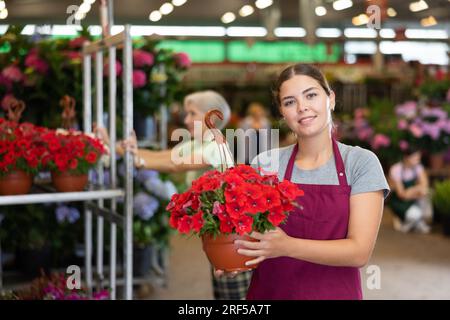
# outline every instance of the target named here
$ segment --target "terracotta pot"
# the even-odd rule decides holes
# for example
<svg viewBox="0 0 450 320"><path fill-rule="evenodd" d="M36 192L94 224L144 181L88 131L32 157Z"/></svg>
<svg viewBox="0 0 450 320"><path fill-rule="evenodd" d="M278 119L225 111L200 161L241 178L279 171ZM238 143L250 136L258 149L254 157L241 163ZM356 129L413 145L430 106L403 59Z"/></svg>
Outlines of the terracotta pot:
<svg viewBox="0 0 450 320"><path fill-rule="evenodd" d="M0 177L0 195L15 195L26 194L30 191L33 181L33 176L21 170L17 170L19 171L14 171L5 176Z"/></svg>
<svg viewBox="0 0 450 320"><path fill-rule="evenodd" d="M83 191L86 186L88 182L88 174L76 175L65 172L61 173L52 172L51 175L53 184L56 190L60 192L70 192Z"/></svg>
<svg viewBox="0 0 450 320"><path fill-rule="evenodd" d="M236 271L244 271L254 269L258 265L246 266L244 262L255 259L254 257L248 257L237 253L237 249L242 247L234 244L235 239L236 240L258 241L247 236L240 236L236 234L230 234L228 235L218 235L215 239L209 235L204 235L202 238L203 244L203 248L210 262L215 268L215 269L222 270L229 272Z"/></svg>
<svg viewBox="0 0 450 320"><path fill-rule="evenodd" d="M436 154L431 154L429 158L430 165L431 169L438 170L443 168L444 166L444 153L438 153Z"/></svg>

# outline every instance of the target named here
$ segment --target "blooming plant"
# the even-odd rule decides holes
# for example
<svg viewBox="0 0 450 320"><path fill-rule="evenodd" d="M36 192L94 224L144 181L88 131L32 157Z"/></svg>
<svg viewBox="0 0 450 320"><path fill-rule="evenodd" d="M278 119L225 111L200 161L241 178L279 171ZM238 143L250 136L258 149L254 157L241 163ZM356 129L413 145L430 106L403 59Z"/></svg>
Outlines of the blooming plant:
<svg viewBox="0 0 450 320"><path fill-rule="evenodd" d="M106 151L101 141L95 138L77 131L71 130L67 131L61 130L49 131L42 135L42 139L47 148L47 152L42 159L43 165L47 167L51 170L59 173L68 172L75 174L87 174L89 170L94 167L101 157Z"/></svg>
<svg viewBox="0 0 450 320"><path fill-rule="evenodd" d="M216 170L208 171L193 182L191 187L185 193L173 195L167 209L170 213L170 225L181 233L187 234L193 232L201 236L205 234L214 235L221 233L236 233L240 235L254 231L263 232L274 228L282 223L287 218L288 212L294 208L296 197L303 196L303 192L294 184L288 181L279 182L277 175L262 175L252 167L245 165L238 165L222 173Z"/></svg>
<svg viewBox="0 0 450 320"><path fill-rule="evenodd" d="M33 175L37 173L41 166L41 162L40 160L46 151L45 147L40 139L40 135L47 129L43 128L37 127L29 123L25 123L19 124L0 118L0 176L4 176L16 170L22 170Z"/></svg>

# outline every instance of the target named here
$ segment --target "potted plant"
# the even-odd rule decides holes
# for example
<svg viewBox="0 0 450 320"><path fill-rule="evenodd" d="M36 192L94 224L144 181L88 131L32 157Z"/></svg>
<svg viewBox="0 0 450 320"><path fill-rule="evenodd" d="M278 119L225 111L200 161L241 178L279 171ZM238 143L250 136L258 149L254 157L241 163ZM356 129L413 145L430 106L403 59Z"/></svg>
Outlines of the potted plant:
<svg viewBox="0 0 450 320"><path fill-rule="evenodd" d="M28 193L32 185L33 177L41 167L40 159L45 152L45 149L40 140L40 136L42 129L35 126L29 123L20 124L0 118L0 195L9 195L24 194Z"/></svg>
<svg viewBox="0 0 450 320"><path fill-rule="evenodd" d="M293 209L297 197L302 196L303 192L294 184L288 181L279 182L276 175L261 175L259 171L247 165L239 165L221 172L214 170L207 172L193 182L191 187L185 192L181 194L175 194L166 209L170 212L170 225L183 234L196 234L202 237L204 251L215 268L228 271L247 270L251 268L245 266L245 262L252 259L237 253L238 246L234 245L234 240L243 238L247 240L254 240L246 235L253 231L264 232L275 228L285 221L289 211Z"/></svg>
<svg viewBox="0 0 450 320"><path fill-rule="evenodd" d="M47 152L43 157L43 165L50 169L54 187L61 192L82 191L88 183L88 173L90 169L94 168L102 156L106 151L100 140L93 137L74 130L65 130L59 129L55 131L49 131L41 136L47 148Z"/></svg>
<svg viewBox="0 0 450 320"><path fill-rule="evenodd" d="M440 215L443 226L443 231L445 235L450 236L450 180L445 180L447 181L437 182L434 187L433 199L433 203L436 210L436 214Z"/></svg>

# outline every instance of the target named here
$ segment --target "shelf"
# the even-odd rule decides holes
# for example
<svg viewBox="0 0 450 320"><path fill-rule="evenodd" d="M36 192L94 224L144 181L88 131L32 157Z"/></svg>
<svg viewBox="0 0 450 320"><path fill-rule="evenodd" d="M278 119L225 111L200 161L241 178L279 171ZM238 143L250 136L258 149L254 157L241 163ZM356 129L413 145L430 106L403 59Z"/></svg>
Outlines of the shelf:
<svg viewBox="0 0 450 320"><path fill-rule="evenodd" d="M5 205L37 204L40 203L67 202L85 201L90 200L109 199L121 197L125 196L125 193L123 189L105 189L92 187L87 190L79 192L47 192L33 193L24 195L4 196L0 196L0 206Z"/></svg>

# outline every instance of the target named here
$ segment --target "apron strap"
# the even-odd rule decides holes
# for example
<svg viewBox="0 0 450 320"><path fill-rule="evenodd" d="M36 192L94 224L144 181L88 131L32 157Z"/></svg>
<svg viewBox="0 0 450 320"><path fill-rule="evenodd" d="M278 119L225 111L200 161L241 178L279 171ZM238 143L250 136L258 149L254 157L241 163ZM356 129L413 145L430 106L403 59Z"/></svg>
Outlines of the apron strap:
<svg viewBox="0 0 450 320"><path fill-rule="evenodd" d="M335 158L336 171L340 186L348 186L347 180L346 176L344 163L336 141L333 137L332 141L333 147L334 160ZM291 180L296 156L298 152L298 143L296 143L293 150L288 163L284 177L285 180Z"/></svg>

